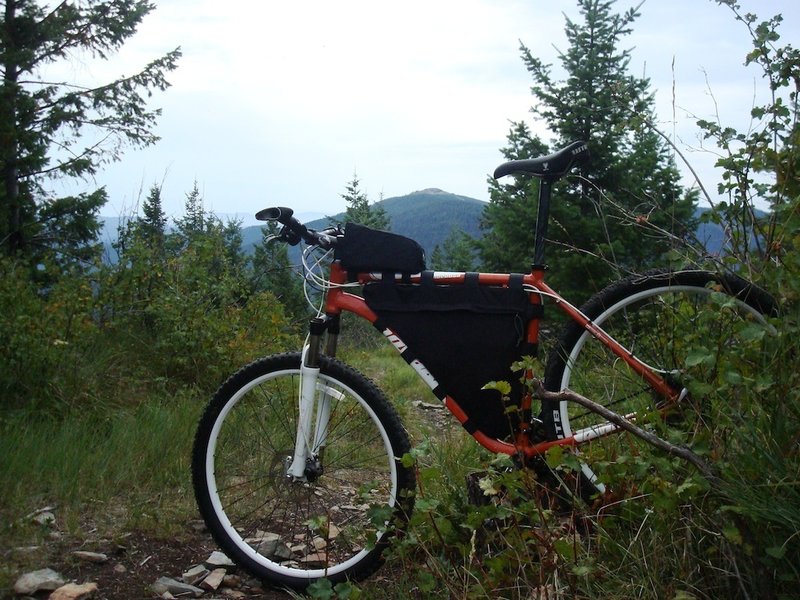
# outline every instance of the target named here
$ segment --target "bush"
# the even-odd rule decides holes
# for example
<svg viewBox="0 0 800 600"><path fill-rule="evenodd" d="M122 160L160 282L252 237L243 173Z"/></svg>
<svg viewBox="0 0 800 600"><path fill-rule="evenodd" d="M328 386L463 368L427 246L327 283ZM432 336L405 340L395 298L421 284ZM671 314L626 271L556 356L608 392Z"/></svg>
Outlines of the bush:
<svg viewBox="0 0 800 600"><path fill-rule="evenodd" d="M66 277L47 290L39 289L31 279L28 264L6 258L0 260L0 337L4 341L0 349L0 389L6 410L24 409L54 413L87 394L85 382L80 373L87 360L87 350L91 347L94 328L92 317L92 292L89 280L84 278Z"/></svg>

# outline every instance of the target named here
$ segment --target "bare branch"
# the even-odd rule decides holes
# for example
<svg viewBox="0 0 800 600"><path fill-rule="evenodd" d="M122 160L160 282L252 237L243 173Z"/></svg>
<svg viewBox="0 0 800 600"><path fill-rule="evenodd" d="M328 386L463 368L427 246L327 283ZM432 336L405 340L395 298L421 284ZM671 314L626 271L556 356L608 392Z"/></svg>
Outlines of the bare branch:
<svg viewBox="0 0 800 600"><path fill-rule="evenodd" d="M540 399L555 402L566 401L576 403L601 416L621 429L641 439L647 443L667 453L678 457L690 463L696 467L713 488L719 489L722 483L709 463L688 448L675 445L639 427L613 411L571 390L563 390L559 392L552 392L545 389L541 380L533 380L535 395Z"/></svg>

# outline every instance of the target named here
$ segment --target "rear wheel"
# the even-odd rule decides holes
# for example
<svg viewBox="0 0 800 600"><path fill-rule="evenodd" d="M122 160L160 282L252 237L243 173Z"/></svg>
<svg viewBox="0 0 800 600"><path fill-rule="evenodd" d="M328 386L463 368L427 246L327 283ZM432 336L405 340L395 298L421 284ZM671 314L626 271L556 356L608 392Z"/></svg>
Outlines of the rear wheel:
<svg viewBox="0 0 800 600"><path fill-rule="evenodd" d="M722 402L711 399L717 391L758 352L744 352L745 348L762 340L771 329L765 317L775 312L775 302L764 292L738 277L701 271L676 272L652 272L620 281L592 297L581 309L584 314L642 361L658 372L678 391L685 389L688 394L676 408L677 416L685 418L683 443L692 443L707 435L715 421L736 416L736 394ZM616 356L576 323L569 323L561 334L556 351L549 356L544 384L549 391L569 389L595 401L624 416L636 416L637 423L655 427L661 420L666 401ZM581 494L587 498L605 490L602 465L613 464L619 454L630 452L633 441L622 434L596 438L582 454ZM604 418L577 405L564 402L544 402L542 416L549 436L553 439L575 436L578 443L605 424Z"/></svg>
<svg viewBox="0 0 800 600"><path fill-rule="evenodd" d="M325 447L310 449L317 459L309 462L303 482L286 476L293 454L297 425L300 354L289 354L260 359L241 370L223 385L207 407L197 431L193 455L193 482L199 509L215 540L231 559L259 579L301 590L317 579L326 577L333 582L366 577L379 567L381 554L393 532L403 525L413 504L414 472L399 460L411 448L397 414L377 387L356 371L333 359L322 357L317 390L330 398L330 417Z"/></svg>

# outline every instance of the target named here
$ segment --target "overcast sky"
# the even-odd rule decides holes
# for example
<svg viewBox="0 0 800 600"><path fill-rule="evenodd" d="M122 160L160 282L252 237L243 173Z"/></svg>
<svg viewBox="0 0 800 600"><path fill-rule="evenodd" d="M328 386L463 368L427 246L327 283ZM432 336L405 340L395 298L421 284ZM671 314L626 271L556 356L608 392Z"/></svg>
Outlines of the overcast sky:
<svg viewBox="0 0 800 600"><path fill-rule="evenodd" d="M130 214L153 183L163 184L163 199L168 215L181 215L185 196L196 179L207 207L219 213L251 214L265 206L286 205L300 211L333 214L345 208L340 194L356 172L371 201L432 187L488 201L486 177L501 162L510 120L526 120L533 130L549 136L530 113L532 81L520 59L520 41L546 62L557 64L557 49L565 50L564 15L579 18L575 1L533 0L355 0L290 2L271 0L156 0L157 9L147 17L139 32L110 63L75 66L77 75L109 79L132 71L180 44L184 53L167 92L154 95L152 105L163 109L157 132L163 138L154 148L127 151L121 162L106 168L95 182L107 186L111 201L101 212L106 215ZM709 0L646 0L625 46L634 48L631 71L651 78L662 128L678 136L681 149L698 146L692 114L707 118L716 111L743 126L753 100L757 71L741 66L751 44L744 26L735 22L729 10ZM741 0L744 8L764 18L780 12L784 17L781 41L798 43L800 3L795 0ZM694 151L689 155L703 172L707 187L717 186L711 157ZM635 4L621 0L616 6L620 12Z"/></svg>

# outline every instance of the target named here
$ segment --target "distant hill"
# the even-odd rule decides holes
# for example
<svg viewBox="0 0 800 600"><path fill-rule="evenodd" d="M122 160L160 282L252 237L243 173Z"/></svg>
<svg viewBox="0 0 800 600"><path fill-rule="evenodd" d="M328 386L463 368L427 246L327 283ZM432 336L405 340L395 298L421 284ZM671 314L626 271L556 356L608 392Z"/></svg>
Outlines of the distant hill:
<svg viewBox="0 0 800 600"><path fill-rule="evenodd" d="M385 199L375 204L383 208L389 218L391 231L414 239L424 248L426 256L430 257L435 247L443 243L453 229L462 230L474 238L480 238L482 234L479 225L481 216L486 203L479 200L446 192L439 189L430 188L402 196ZM254 245L260 243L262 236L259 226L243 228L243 247L247 253L251 253ZM320 230L342 221L344 213L304 223L310 228Z"/></svg>

